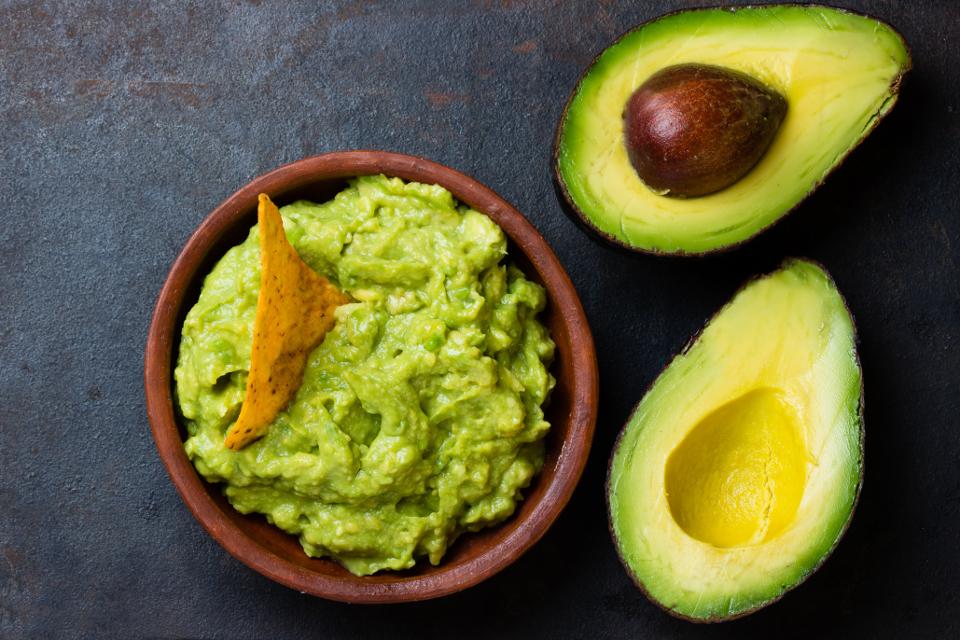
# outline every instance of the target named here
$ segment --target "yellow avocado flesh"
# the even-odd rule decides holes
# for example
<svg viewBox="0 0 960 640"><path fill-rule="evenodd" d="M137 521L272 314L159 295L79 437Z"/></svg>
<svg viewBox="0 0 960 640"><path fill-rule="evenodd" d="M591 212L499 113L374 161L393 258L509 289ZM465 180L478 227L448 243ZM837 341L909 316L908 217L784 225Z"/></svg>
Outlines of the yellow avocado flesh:
<svg viewBox="0 0 960 640"><path fill-rule="evenodd" d="M743 241L774 222L810 193L893 105L897 94L892 88L909 66L909 56L901 37L888 26L868 18L825 7L775 6L746 8L697 10L670 15L631 31L602 54L577 87L561 124L557 150L558 175L574 205L589 224L621 243L644 250L668 253L702 253ZM735 184L711 195L684 200L657 194L640 181L628 157L624 141L623 110L630 95L656 71L681 63L700 63L726 67L748 74L782 94L788 102L788 111L772 144L754 168Z"/></svg>
<svg viewBox="0 0 960 640"><path fill-rule="evenodd" d="M774 600L807 576L834 547L851 515L862 474L861 376L856 355L852 320L829 275L812 263L794 260L775 273L750 283L711 320L698 339L666 368L640 402L624 428L611 460L608 500L614 541L627 569L653 600L678 614L695 619L720 619L747 612Z"/></svg>
<svg viewBox="0 0 960 640"><path fill-rule="evenodd" d="M697 424L670 455L666 467L665 489L671 512L679 525L689 536L718 547L727 547L760 542L773 538L789 524L796 512L804 490L807 456L794 410L775 390L765 388L751 391L715 410Z"/></svg>

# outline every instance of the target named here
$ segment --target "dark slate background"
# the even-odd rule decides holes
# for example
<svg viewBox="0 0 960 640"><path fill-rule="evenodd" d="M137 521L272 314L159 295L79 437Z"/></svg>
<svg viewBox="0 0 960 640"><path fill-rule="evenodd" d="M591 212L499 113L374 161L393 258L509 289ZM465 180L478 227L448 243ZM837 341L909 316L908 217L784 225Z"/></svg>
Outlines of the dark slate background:
<svg viewBox="0 0 960 640"><path fill-rule="evenodd" d="M895 111L840 170L786 222L740 250L711 259L659 259L621 254L594 243L563 215L552 186L549 159L553 128L580 70L619 33L662 12L703 2L355 2L314 7L312 2L60 3L0 1L0 607L0 638L604 637L960 637L958 586L960 571L960 461L958 328L960 324L960 82L960 7L954 2L841 2L891 21L913 46L915 68ZM325 150L380 148L420 154L473 175L517 205L544 234L572 275L594 328L601 370L602 398L592 459L569 507L540 544L504 573L464 593L424 604L364 607L327 602L280 587L232 559L195 522L173 490L149 436L141 383L142 355L151 307L170 264L194 228L214 206L253 177L286 162ZM611 444L629 409L667 361L748 276L775 267L785 255L811 256L828 266L858 319L867 396L867 477L859 509L845 540L820 572L781 602L744 620L707 628L661 614L630 584L608 538L602 485Z"/></svg>

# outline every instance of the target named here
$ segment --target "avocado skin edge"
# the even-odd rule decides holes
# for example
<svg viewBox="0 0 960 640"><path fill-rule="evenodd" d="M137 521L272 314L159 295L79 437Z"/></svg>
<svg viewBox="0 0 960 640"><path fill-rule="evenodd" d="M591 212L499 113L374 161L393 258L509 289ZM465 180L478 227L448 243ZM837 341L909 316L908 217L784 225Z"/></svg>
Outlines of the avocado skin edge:
<svg viewBox="0 0 960 640"><path fill-rule="evenodd" d="M726 303L709 317L701 328L694 333L684 346L649 384L631 409L617 436L608 459L604 490L609 531L618 559L632 582L649 601L668 614L679 619L698 624L710 624L730 621L745 617L779 601L788 593L800 586L816 573L834 552L850 527L859 502L865 474L865 392L864 377L859 348L859 341L855 318L846 299L841 292L832 276L822 263L808 258L789 257L784 260L778 268L766 273L755 275L748 279L734 292ZM855 349L854 355L860 375L860 389L858 413L859 423L859 448L860 472L849 514L833 543L813 566L798 580L781 591L778 595L753 607L729 616L692 617L679 612L665 605L652 596L643 583L636 575L622 552L615 533L611 505L611 478L614 460L630 422L639 405L673 361L678 357L685 354L695 344L711 321L725 310L741 292L754 282L786 267L794 261L804 261L819 267L837 292L851 320L852 338Z"/></svg>
<svg viewBox="0 0 960 640"><path fill-rule="evenodd" d="M862 144L895 107L905 78L912 69L912 51L900 32L887 22L867 13L826 5L791 2L766 5L720 6L704 6L681 9L659 15L628 29L603 48L580 73L569 95L556 125L551 158L554 188L560 199L561 208L565 214L591 237L601 240L602 244L625 252L670 257L702 257L733 251L776 226L800 207L803 202L819 189L834 171L844 164L851 153ZM727 245L703 251L664 251L634 246L596 227L574 202L561 175L559 164L559 149L563 126L570 106L584 79L605 52L632 33L652 23L674 15L705 10L720 10L732 12L747 9L765 9L779 6L827 9L866 18L887 26L900 40L907 54L907 58L904 66L890 84L890 104L888 109L878 117L871 124L851 146L798 201L769 224L743 239Z"/></svg>

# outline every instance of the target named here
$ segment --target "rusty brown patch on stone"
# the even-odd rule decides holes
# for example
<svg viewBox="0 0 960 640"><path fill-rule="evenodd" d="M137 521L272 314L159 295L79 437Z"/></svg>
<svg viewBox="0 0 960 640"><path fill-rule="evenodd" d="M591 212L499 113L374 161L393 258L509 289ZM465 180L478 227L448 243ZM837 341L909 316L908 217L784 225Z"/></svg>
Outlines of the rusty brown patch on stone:
<svg viewBox="0 0 960 640"><path fill-rule="evenodd" d="M604 32L610 35L619 33L621 25L616 20L608 8L609 4L601 3L594 15L592 19L594 24L601 26Z"/></svg>
<svg viewBox="0 0 960 640"><path fill-rule="evenodd" d="M336 22L343 22L364 15L370 8L374 8L376 4L375 0L357 0L341 7L337 10L334 18Z"/></svg>
<svg viewBox="0 0 960 640"><path fill-rule="evenodd" d="M525 55L533 53L539 47L536 41L532 39L528 39L512 47L512 51Z"/></svg>
<svg viewBox="0 0 960 640"><path fill-rule="evenodd" d="M198 107L209 100L203 93L207 86L205 83L182 82L176 81L156 81L144 80L128 82L127 89L131 94L141 97L172 101L193 107Z"/></svg>
<svg viewBox="0 0 960 640"><path fill-rule="evenodd" d="M32 18L35 24L40 24L49 25L52 21L52 15L35 4L30 8Z"/></svg>
<svg viewBox="0 0 960 640"><path fill-rule="evenodd" d="M523 0L482 0L482 6L488 9L499 8L509 10L517 7L521 7L530 3Z"/></svg>
<svg viewBox="0 0 960 640"><path fill-rule="evenodd" d="M91 95L97 98L104 98L112 92L113 88L113 82L107 80L94 78L87 78L78 80L74 84L74 95L81 96Z"/></svg>
<svg viewBox="0 0 960 640"><path fill-rule="evenodd" d="M462 94L446 92L441 92L429 90L424 94L431 106L437 108L442 108L454 103L464 103L469 102L470 98L469 94Z"/></svg>

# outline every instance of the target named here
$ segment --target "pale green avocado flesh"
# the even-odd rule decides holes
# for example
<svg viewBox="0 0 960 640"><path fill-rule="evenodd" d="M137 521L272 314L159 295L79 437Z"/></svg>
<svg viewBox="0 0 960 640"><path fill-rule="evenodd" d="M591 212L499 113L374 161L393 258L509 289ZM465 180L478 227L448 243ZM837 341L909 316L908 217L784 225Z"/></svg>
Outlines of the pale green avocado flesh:
<svg viewBox="0 0 960 640"><path fill-rule="evenodd" d="M224 446L224 434L236 419L244 397L260 281L258 234L256 225L243 243L229 250L206 277L199 298L184 322L175 379L177 400L188 430L185 450L198 471L210 482L222 483L227 500L242 513L263 513L272 524L298 537L307 555L333 557L356 575L412 567L420 557L437 564L457 535L496 524L510 516L544 459L543 439L549 428L542 408L555 381L548 371L555 346L537 315L545 306L545 290L505 263L507 244L503 231L488 217L457 203L443 187L372 176L352 180L350 186L324 205L301 201L281 208L287 238L310 266L336 283L355 301L336 309L336 325L309 357L303 382L291 404L278 415L263 438L237 452Z"/></svg>
<svg viewBox="0 0 960 640"><path fill-rule="evenodd" d="M779 271L750 283L712 319L693 344L673 360L642 399L624 427L611 460L608 489L609 516L614 540L626 569L652 600L676 615L698 620L721 620L747 613L774 601L814 571L836 545L851 516L861 484L863 463L862 387L852 319L832 280L820 267L805 261L790 261Z"/></svg>
<svg viewBox="0 0 960 640"><path fill-rule="evenodd" d="M903 39L887 25L869 18L826 7L772 6L693 10L669 15L634 29L601 54L574 91L559 127L556 152L557 177L566 196L584 222L609 239L628 248L658 253L705 253L742 242L775 222L808 195L895 104L901 78L911 64ZM770 146L755 167L736 183L711 195L683 199L657 194L641 181L630 162L624 141L623 109L630 95L656 71L681 63L699 63L730 68L748 74L787 98L787 114Z"/></svg>

